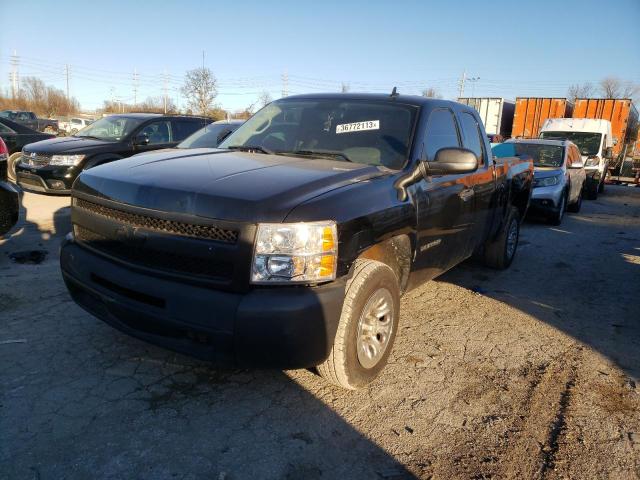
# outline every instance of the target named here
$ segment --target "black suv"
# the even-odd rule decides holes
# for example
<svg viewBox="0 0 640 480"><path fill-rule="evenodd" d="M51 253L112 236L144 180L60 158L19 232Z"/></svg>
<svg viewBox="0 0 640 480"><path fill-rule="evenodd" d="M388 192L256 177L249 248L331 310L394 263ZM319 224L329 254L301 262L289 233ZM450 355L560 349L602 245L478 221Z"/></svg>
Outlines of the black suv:
<svg viewBox="0 0 640 480"><path fill-rule="evenodd" d="M27 145L22 152L22 156L16 167L17 180L19 185L26 189L45 193L68 194L74 181L80 172L89 168L146 151L173 147L200 128L212 122L209 118L180 116L167 116L155 114L119 114L105 117L95 122L72 136L41 141Z"/></svg>

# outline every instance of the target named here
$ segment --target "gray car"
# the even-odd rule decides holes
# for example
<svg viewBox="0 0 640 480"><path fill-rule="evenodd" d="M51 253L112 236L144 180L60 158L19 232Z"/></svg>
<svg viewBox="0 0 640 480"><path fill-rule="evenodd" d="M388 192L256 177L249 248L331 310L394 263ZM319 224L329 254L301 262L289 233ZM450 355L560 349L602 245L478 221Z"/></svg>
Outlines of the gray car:
<svg viewBox="0 0 640 480"><path fill-rule="evenodd" d="M581 206L586 178L584 166L579 150L575 144L567 140L523 139L513 139L501 144L495 145L492 150L495 157L503 157L527 155L533 158L534 164L534 180L531 201L531 210L541 213L547 217L552 224L557 225L561 223L566 210L573 212L578 212Z"/></svg>

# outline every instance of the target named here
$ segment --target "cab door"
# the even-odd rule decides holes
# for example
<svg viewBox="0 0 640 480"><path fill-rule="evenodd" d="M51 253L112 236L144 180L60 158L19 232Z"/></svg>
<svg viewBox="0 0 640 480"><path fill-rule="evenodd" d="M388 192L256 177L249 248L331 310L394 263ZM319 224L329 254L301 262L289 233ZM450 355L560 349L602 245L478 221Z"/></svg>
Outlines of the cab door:
<svg viewBox="0 0 640 480"><path fill-rule="evenodd" d="M493 223L493 219L495 191L495 168L489 154L485 139L483 135L479 117L470 112L462 111L459 115L464 147L474 152L478 160L478 170L470 175L470 180L474 194L473 202L474 204L469 221L473 225L470 237L469 250L470 255L488 237Z"/></svg>
<svg viewBox="0 0 640 480"><path fill-rule="evenodd" d="M442 273L468 256L469 237L471 233L470 214L473 207L473 193L467 173L458 175L430 175L415 184L414 192L417 202L417 234L416 257L414 263L413 279L417 284L432 278ZM435 108L429 115L425 130L422 161L433 162L436 154L441 148L452 147L459 148L461 144L458 124L452 111L448 108Z"/></svg>

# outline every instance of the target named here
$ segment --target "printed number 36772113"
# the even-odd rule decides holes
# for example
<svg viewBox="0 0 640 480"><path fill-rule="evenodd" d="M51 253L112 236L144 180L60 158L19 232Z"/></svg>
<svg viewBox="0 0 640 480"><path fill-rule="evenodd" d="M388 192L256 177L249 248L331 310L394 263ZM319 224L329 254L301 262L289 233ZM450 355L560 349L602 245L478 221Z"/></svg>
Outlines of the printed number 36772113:
<svg viewBox="0 0 640 480"><path fill-rule="evenodd" d="M379 120L374 120L370 121L366 121L344 124L340 124L336 125L336 134L348 133L353 132L371 130L379 130Z"/></svg>

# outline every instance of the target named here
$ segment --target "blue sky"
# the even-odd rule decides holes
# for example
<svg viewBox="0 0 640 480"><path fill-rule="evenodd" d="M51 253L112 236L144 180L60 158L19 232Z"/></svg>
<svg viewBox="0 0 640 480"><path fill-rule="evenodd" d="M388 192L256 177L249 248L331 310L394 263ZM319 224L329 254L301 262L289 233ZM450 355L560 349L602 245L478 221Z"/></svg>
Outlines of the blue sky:
<svg viewBox="0 0 640 480"><path fill-rule="evenodd" d="M228 2L171 1L139 2L128 1L88 2L70 1L0 0L0 89L9 87L10 56L15 49L20 59L19 76L33 75L61 88L65 86L64 64L70 64L70 90L85 109L94 109L113 96L132 103L134 69L139 75L138 100L163 94L163 72L167 70L169 95L183 104L179 90L185 70L201 66L204 49L206 66L213 70L219 82L218 104L227 109L239 109L253 102L265 89L276 99L282 94L282 74L287 71L289 93L338 91L343 81L354 91L390 91L395 84L402 93L417 93L432 85L446 98L456 98L459 79L464 70L478 81L466 83L466 96L564 96L569 83L596 82L608 74L640 83L640 0L581 1L541 0L536 2L420 1L244 1Z"/></svg>

